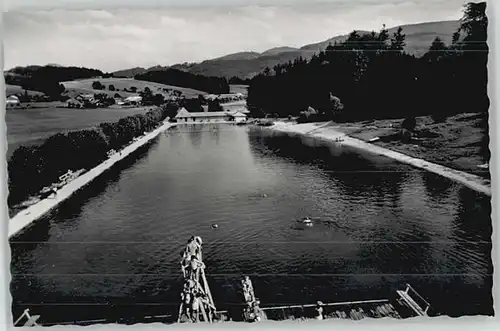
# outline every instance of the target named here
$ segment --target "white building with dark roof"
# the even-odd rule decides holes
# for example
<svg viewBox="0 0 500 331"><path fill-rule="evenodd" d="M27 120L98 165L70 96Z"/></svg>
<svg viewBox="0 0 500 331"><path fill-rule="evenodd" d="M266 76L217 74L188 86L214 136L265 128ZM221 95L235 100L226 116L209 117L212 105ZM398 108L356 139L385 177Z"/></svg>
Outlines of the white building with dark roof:
<svg viewBox="0 0 500 331"><path fill-rule="evenodd" d="M225 111L213 112L188 112L183 106L178 112L175 118L179 123L206 123L229 122L238 122L246 120L246 115L240 112L229 112Z"/></svg>
<svg viewBox="0 0 500 331"><path fill-rule="evenodd" d="M20 98L15 95L9 95L6 99L6 109L13 108L20 108L22 107L21 103L19 99Z"/></svg>

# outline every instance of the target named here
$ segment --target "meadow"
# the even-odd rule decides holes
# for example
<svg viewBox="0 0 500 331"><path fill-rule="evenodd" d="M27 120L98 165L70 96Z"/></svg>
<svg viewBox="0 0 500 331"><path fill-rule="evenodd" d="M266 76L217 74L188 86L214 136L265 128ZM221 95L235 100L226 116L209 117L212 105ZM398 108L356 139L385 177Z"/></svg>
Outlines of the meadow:
<svg viewBox="0 0 500 331"><path fill-rule="evenodd" d="M117 93L123 97L136 96L138 92L142 91L147 87L155 94L161 94L166 97L172 95L165 90L180 92L183 97L190 98L196 97L200 94L204 95L208 93L193 89L180 87L145 81L137 80L130 78L91 78L89 79L85 79L62 82L66 90L65 94L71 97L73 97L79 94L86 94L105 93L109 96L113 97ZM94 81L98 81L106 87L102 90L93 89L92 85ZM113 85L116 90L112 91L109 90L109 85ZM137 92L131 92L132 87L137 87ZM124 91L125 88L129 91Z"/></svg>
<svg viewBox="0 0 500 331"><path fill-rule="evenodd" d="M425 135L412 143L404 143L398 139L386 141L382 139L373 144L386 148L417 158L421 158L427 161L470 173L475 173L482 176L489 177L490 173L484 165L488 163L490 156L488 146L489 140L487 114L481 113L465 113L452 116L441 122L436 122L429 116L416 117L416 131L425 131ZM347 134L352 137L367 141L374 138L394 135L398 133L404 119L388 119L384 120L374 120L345 123L331 123L336 130Z"/></svg>
<svg viewBox="0 0 500 331"><path fill-rule="evenodd" d="M6 111L7 140L8 142L7 159L9 159L15 149L22 145L36 145L42 143L43 140L57 133L67 131L86 129L104 122L116 122L121 118L133 115L146 113L151 107L125 108L118 108L78 109L58 108L53 107L49 108L17 109L10 109Z"/></svg>

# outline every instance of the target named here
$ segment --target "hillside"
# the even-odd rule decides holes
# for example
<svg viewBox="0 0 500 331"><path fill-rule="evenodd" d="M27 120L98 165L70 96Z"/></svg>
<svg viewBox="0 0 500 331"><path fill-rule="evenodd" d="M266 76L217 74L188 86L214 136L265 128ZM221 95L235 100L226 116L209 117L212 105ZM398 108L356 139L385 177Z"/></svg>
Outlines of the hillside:
<svg viewBox="0 0 500 331"><path fill-rule="evenodd" d="M432 42L436 37L440 37L446 44L450 44L452 40L452 35L460 27L460 22L458 21L450 21L432 22L408 25L402 25L403 32L406 36L406 50L411 54L418 56L423 55L428 49ZM343 35L341 36L337 36L321 42L307 45L301 47L301 50L312 52L318 52L325 49L330 43L333 44L336 42L342 42L347 39L347 35ZM388 30L390 36L399 28L398 27L394 27ZM361 35L370 31L359 31Z"/></svg>
<svg viewBox="0 0 500 331"><path fill-rule="evenodd" d="M267 50L260 54L260 56L270 56L277 55L282 53L291 52L295 52L299 51L299 49L291 47L286 47L277 47Z"/></svg>
<svg viewBox="0 0 500 331"><path fill-rule="evenodd" d="M152 82L168 85L173 85L188 88L192 88L214 94L229 93L229 86L227 80L224 78L211 76L199 75L182 70L170 68L165 70L159 70L149 71L143 74L137 75L133 78L137 80Z"/></svg>
<svg viewBox="0 0 500 331"><path fill-rule="evenodd" d="M256 52L239 52L237 53L229 54L212 60L252 60L257 58L262 54L260 54ZM210 61L212 61L211 60L207 60Z"/></svg>
<svg viewBox="0 0 500 331"><path fill-rule="evenodd" d="M113 72L113 76L116 77L130 78L135 76L136 75L145 73L148 70L145 68L140 67L136 67L134 68L126 69Z"/></svg>
<svg viewBox="0 0 500 331"><path fill-rule="evenodd" d="M5 85L6 91L6 96L13 95L22 95L26 92L29 96L34 96L36 95L41 96L45 95L41 92L30 90L26 90L22 88L22 87L18 85L13 85L7 84Z"/></svg>
<svg viewBox="0 0 500 331"><path fill-rule="evenodd" d="M267 67L272 67L277 64L292 61L296 58L301 56L305 58L310 58L313 54L325 49L329 43L340 42L346 39L348 35L340 35L321 42L305 45L299 49L291 47L278 47L270 49L261 53L251 52L243 52L231 54L214 59L208 60L195 64L177 64L171 67L181 70L196 74L208 76L216 76L230 78L234 76L242 78L250 78ZM423 55L428 49L435 37L439 37L448 44L451 43L452 35L458 28L460 23L457 19L456 21L445 21L414 24L401 26L406 37L406 50L411 54L418 56ZM394 27L389 30L391 37L398 27Z"/></svg>
<svg viewBox="0 0 500 331"><path fill-rule="evenodd" d="M105 93L110 96L113 96L118 93L121 97L125 97L137 95L139 91L143 91L147 86L155 94L159 93L167 97L172 95L171 91L179 91L180 93L188 98L196 97L200 94L205 94L207 93L193 89L174 86L151 82L138 80L130 78L104 78L100 79L88 79L62 82L66 90L64 94L70 97L74 97L79 94L84 94ZM97 81L106 86L106 89L102 90L96 90L92 88L92 82ZM125 88L130 91L133 86L137 88L137 93L123 91ZM109 85L113 85L115 87L115 91L109 91Z"/></svg>

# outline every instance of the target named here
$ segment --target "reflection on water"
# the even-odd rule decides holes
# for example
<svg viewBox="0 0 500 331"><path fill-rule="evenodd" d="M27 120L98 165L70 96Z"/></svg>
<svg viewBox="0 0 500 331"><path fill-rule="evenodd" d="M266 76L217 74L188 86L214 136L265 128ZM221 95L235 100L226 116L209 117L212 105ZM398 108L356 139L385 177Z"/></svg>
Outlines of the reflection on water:
<svg viewBox="0 0 500 331"><path fill-rule="evenodd" d="M188 238L195 233L204 239L207 271L218 309L243 302L236 288L241 275L250 273L258 297L264 305L387 298L399 285L409 282L430 300L436 310L455 316L467 314L492 314L491 286L492 282L490 202L487 198L446 180L384 158L358 153L343 146L234 126L219 126L180 126L165 133L134 162L111 172L68 201L25 234L11 241L14 308L16 312L33 303L32 311L41 311L45 320L96 318L155 313L159 314L176 313L180 287L179 254ZM313 218L314 226L306 227L296 221L306 216Z"/></svg>

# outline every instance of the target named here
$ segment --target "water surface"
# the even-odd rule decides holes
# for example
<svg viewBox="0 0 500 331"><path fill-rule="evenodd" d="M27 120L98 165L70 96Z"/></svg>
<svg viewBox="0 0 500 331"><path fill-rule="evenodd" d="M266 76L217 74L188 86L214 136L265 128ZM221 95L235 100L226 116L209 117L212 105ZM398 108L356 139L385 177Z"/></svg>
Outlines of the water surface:
<svg viewBox="0 0 500 331"><path fill-rule="evenodd" d="M13 281L11 286L16 313L27 307L51 322L107 317L175 313L178 308L180 285L179 257L186 241L192 234L203 237L206 270L217 307L222 309L243 303L243 297L237 292L241 275L251 275L261 306L386 298L407 281L430 301L437 311L454 316L469 314L492 314L491 220L489 199L453 182L384 158L365 155L341 146L321 143L311 139L293 138L263 130L225 125L207 126L179 126L159 136L155 141L76 195L11 243ZM314 221L314 227L305 227L296 220L309 215Z"/></svg>

